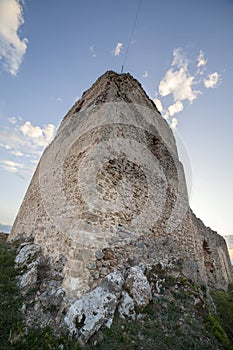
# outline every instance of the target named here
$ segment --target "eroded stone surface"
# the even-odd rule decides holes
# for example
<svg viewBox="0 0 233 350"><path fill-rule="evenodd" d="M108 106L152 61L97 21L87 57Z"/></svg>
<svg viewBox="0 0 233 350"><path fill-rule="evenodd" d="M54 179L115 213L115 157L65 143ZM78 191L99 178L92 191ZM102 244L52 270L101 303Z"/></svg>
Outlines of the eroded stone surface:
<svg viewBox="0 0 233 350"><path fill-rule="evenodd" d="M118 310L120 317L125 318L133 319L134 320L136 316L135 309L134 301L129 295L127 291L123 291L122 294L122 296Z"/></svg>
<svg viewBox="0 0 233 350"><path fill-rule="evenodd" d="M129 269L127 277L125 283L125 288L133 299L136 305L137 306L142 308L148 305L152 298L151 288L148 281L146 277L143 273L139 266L134 266Z"/></svg>
<svg viewBox="0 0 233 350"><path fill-rule="evenodd" d="M28 265L28 271L26 272L21 276L20 277L19 282L19 286L22 291L25 292L29 289L35 287L37 282L37 272L38 272L37 268L38 264L37 262L34 262Z"/></svg>
<svg viewBox="0 0 233 350"><path fill-rule="evenodd" d="M96 288L90 292L86 294L80 299L74 302L69 309L67 314L65 318L65 322L68 327L70 334L78 336L82 336L86 340L102 327L103 325L110 327L112 323L113 319L118 303L118 301L124 280L122 275L118 271L105 277L102 285Z"/></svg>
<svg viewBox="0 0 233 350"><path fill-rule="evenodd" d="M40 252L41 250L41 249L40 245L36 244L32 244L28 243L30 244L25 244L20 250L15 259L16 264L18 265L22 265L27 263L34 258L34 256Z"/></svg>

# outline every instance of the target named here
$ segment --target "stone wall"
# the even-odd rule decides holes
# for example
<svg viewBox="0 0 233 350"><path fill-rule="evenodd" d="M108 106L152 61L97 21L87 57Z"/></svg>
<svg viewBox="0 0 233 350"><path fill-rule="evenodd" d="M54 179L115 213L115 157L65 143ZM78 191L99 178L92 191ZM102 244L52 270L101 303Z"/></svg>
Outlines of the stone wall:
<svg viewBox="0 0 233 350"><path fill-rule="evenodd" d="M55 139L45 151L36 170L10 234L10 240L20 239L25 240L33 238L35 243L40 245L44 256L48 256L52 265L62 257L65 262L63 286L70 298L78 298L97 285L103 277L116 270L123 271L127 267L137 265L142 262L148 265L159 264L166 266L174 266L174 271L181 273L194 280L222 287L227 285L231 278L228 254L222 238L199 222L190 211L183 168L179 160L173 134L166 121L162 118L153 102L147 97L140 84L128 74L119 75L113 72L107 72L92 86L72 108L62 122Z"/></svg>
<svg viewBox="0 0 233 350"><path fill-rule="evenodd" d="M232 281L232 269L229 255L228 250L225 239L214 231L204 225L202 221L193 214L192 215L193 224L196 243L196 252L198 259L198 264L200 276L201 280L206 284L212 287L219 289L223 288L226 289L230 281Z"/></svg>

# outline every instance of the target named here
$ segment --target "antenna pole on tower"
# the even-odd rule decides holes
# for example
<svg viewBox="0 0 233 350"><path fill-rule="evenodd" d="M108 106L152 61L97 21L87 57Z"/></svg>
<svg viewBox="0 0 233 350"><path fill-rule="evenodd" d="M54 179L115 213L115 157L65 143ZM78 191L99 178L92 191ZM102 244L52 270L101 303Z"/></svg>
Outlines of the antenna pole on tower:
<svg viewBox="0 0 233 350"><path fill-rule="evenodd" d="M134 33L136 25L137 20L139 15L140 9L142 2L142 0L139 0L136 14L133 25L128 41L128 43L126 49L125 55L123 61L121 72L122 75L123 71L124 65L125 64L127 59L129 50Z"/></svg>

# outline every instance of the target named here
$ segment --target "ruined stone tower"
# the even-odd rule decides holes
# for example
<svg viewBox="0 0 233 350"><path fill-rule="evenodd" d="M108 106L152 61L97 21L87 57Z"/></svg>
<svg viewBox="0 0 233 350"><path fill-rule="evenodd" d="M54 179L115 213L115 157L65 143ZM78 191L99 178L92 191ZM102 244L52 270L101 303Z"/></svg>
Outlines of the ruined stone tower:
<svg viewBox="0 0 233 350"><path fill-rule="evenodd" d="M97 285L103 277L116 270L123 271L126 267L140 264L151 265L158 263L169 266L174 264L179 267L182 274L194 280L225 289L232 279L230 261L225 240L206 226L190 211L183 168L178 158L175 141L171 130L141 86L130 74L117 74L110 71L101 76L96 82L71 109L63 120L54 140L44 152L33 177L14 224L9 239L33 240L40 246L44 256L48 257L51 266L56 265L59 260L63 262L63 287L70 298L79 298Z"/></svg>

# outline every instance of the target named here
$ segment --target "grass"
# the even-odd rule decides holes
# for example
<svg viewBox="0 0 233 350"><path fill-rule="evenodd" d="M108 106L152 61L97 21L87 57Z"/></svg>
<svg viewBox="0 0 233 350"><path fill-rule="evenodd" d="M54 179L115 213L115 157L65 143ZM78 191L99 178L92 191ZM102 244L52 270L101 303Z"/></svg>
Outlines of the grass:
<svg viewBox="0 0 233 350"><path fill-rule="evenodd" d="M22 306L22 301L19 290L16 283L17 271L14 267L15 247L5 242L1 242L0 247L0 349L10 349L16 339L23 333L24 327L23 322L23 318L20 310Z"/></svg>
<svg viewBox="0 0 233 350"><path fill-rule="evenodd" d="M30 350L34 349L39 350L57 350L61 349L66 350L79 350L80 347L77 341L71 340L66 336L56 337L51 328L47 327L43 329L33 328L26 330L24 319L21 310L24 300L20 293L17 283L18 270L14 268L14 261L17 247L9 243L0 241L0 349L3 350Z"/></svg>
<svg viewBox="0 0 233 350"><path fill-rule="evenodd" d="M215 316L216 321L220 324L220 326L224 328L224 331L228 340L230 345L228 345L229 349L233 350L233 284L230 284L227 292L216 290L211 291L211 295L216 306L217 312Z"/></svg>

